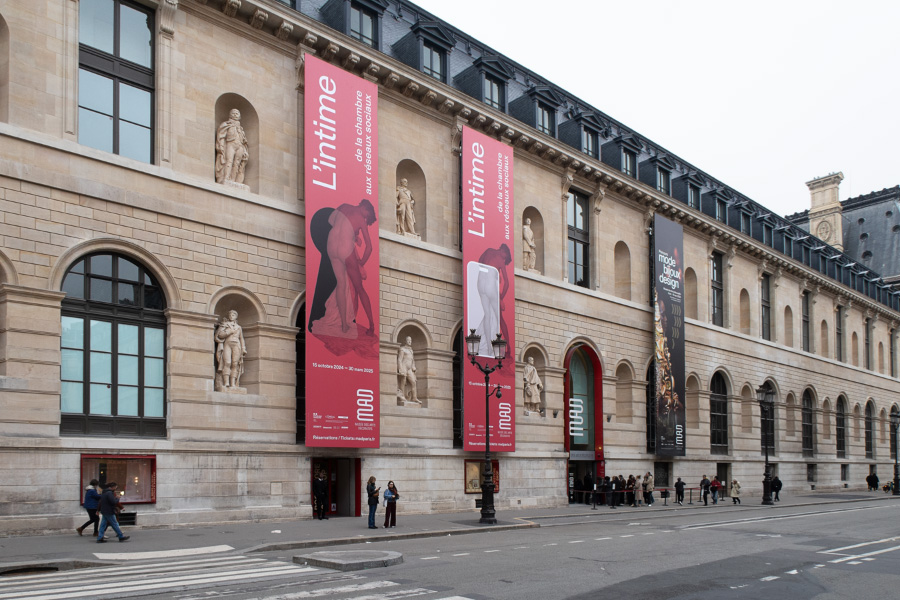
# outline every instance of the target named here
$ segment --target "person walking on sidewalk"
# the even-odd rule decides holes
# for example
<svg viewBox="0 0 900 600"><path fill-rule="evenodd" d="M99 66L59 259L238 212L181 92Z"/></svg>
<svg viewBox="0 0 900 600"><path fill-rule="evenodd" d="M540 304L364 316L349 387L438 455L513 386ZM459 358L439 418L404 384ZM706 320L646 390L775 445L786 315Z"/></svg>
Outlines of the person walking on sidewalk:
<svg viewBox="0 0 900 600"><path fill-rule="evenodd" d="M703 499L704 505L707 506L710 491L710 487L711 483L706 474L704 474L702 479L700 483L700 488Z"/></svg>
<svg viewBox="0 0 900 600"><path fill-rule="evenodd" d="M375 522L375 515L379 501L380 487L375 486L376 479L374 475L369 477L366 489L368 500L368 507L369 511L368 520L368 525L369 529L377 529Z"/></svg>
<svg viewBox="0 0 900 600"><path fill-rule="evenodd" d="M684 492L685 484L679 476L674 486L676 493L676 503L683 506Z"/></svg>
<svg viewBox="0 0 900 600"><path fill-rule="evenodd" d="M80 537L89 525L93 524L93 535L95 538L98 534L99 519L97 513L101 496L98 491L99 481L93 478L85 489L83 507L88 514L89 520L75 530Z"/></svg>
<svg viewBox="0 0 900 600"><path fill-rule="evenodd" d="M399 494L393 481L388 481L387 488L384 493L385 509L386 507L384 528L392 527L396 527L396 503L399 498Z"/></svg>
<svg viewBox="0 0 900 600"><path fill-rule="evenodd" d="M328 483L324 470L320 470L317 474L316 478L313 482L313 490L316 507L316 518L320 520L327 520L328 516L325 516L328 490Z"/></svg>
<svg viewBox="0 0 900 600"><path fill-rule="evenodd" d="M741 492L741 484L735 479L733 479L732 484L731 494L733 502L733 504L741 504L740 494Z"/></svg>
<svg viewBox="0 0 900 600"><path fill-rule="evenodd" d="M710 484L710 489L712 493L713 504L717 506L719 493L722 489L722 485L717 474Z"/></svg>
<svg viewBox="0 0 900 600"><path fill-rule="evenodd" d="M635 488L636 484L635 477L631 474L630 474L626 483L626 504L632 507L636 507L636 499Z"/></svg>
<svg viewBox="0 0 900 600"><path fill-rule="evenodd" d="M782 482L776 475L771 482L771 490L774 495L774 501L780 501L779 494L782 488Z"/></svg>
<svg viewBox="0 0 900 600"><path fill-rule="evenodd" d="M130 537L123 534L119 526L116 515L119 507L119 498L116 494L117 482L109 482L106 489L101 496L99 503L99 510L102 516L97 537L97 543L102 543L106 542L104 536L107 526L111 526L116 533L120 542L126 542Z"/></svg>
<svg viewBox="0 0 900 600"><path fill-rule="evenodd" d="M645 494L645 502L648 507L652 505L654 502L653 494L654 490L654 481L653 477L650 472L647 472L644 477L643 483L643 487Z"/></svg>

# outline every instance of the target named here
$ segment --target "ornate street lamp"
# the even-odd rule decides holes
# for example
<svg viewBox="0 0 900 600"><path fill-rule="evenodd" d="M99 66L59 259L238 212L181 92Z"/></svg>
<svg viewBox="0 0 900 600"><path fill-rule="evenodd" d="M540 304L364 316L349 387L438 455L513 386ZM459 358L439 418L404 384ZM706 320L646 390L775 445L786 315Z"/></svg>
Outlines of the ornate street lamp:
<svg viewBox="0 0 900 600"><path fill-rule="evenodd" d="M765 383L756 390L757 397L761 410L761 423L764 433L763 442L765 453L765 470L763 484L763 492L762 505L773 505L771 489L772 478L771 477L771 467L769 461L769 427L773 418L772 411L774 403L774 393L770 386Z"/></svg>
<svg viewBox="0 0 900 600"><path fill-rule="evenodd" d="M488 367L481 364L476 360L481 341L481 336L476 334L472 328L469 335L465 339L468 355L472 364L476 366L485 376L485 446L484 479L482 486L482 503L480 523L485 524L496 524L493 496L494 488L492 465L490 454L490 418L489 399L493 394L499 399L503 396L499 384L492 389L490 385L490 374L501 368L506 354L507 341L503 340L500 332L491 343L494 357L497 361L496 366Z"/></svg>
<svg viewBox="0 0 900 600"><path fill-rule="evenodd" d="M898 449L900 442L898 442L898 428L900 428L900 413L896 412L892 412L890 415L890 424L893 430L895 462L894 467L893 487L892 494L896 496L900 494L900 470L900 466L898 466L898 457L900 457L900 449Z"/></svg>

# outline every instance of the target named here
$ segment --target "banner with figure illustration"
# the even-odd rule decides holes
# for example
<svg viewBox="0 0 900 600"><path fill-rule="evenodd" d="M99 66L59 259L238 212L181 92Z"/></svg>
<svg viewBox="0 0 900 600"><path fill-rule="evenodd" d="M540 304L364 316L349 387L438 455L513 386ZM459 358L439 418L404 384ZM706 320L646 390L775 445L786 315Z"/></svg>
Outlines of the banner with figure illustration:
<svg viewBox="0 0 900 600"><path fill-rule="evenodd" d="M489 439L490 451L515 451L515 406L516 378L514 327L515 321L514 266L512 262L514 239L512 234L514 218L513 185L513 148L465 126L462 135L461 209L463 271L464 337L474 330L481 338L478 361L484 365L495 366L492 343L499 332L508 343L504 365L490 375L491 388L500 385L501 397L492 396L489 401L490 419ZM465 356L463 372L464 449L476 451L485 449L486 388L484 375Z"/></svg>
<svg viewBox="0 0 900 600"><path fill-rule="evenodd" d="M656 454L663 456L685 456L685 409L684 396L685 390L684 373L685 358L683 309L684 305L683 252L683 226L657 214L654 218L652 260L654 315L654 337L656 412Z"/></svg>
<svg viewBox="0 0 900 600"><path fill-rule="evenodd" d="M379 448L379 307L377 86L307 54L304 65L304 152L306 237L305 256L307 300L306 305L306 446Z"/></svg>

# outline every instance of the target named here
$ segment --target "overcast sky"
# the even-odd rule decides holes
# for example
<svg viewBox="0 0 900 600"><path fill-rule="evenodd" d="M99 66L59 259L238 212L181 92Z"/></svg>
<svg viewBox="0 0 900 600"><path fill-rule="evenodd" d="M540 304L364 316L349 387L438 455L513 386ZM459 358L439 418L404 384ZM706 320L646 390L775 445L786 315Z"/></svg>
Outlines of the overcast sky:
<svg viewBox="0 0 900 600"><path fill-rule="evenodd" d="M842 171L841 200L900 184L900 1L856 2L783 0L779 2L551 0L413 0L428 11L578 97L743 194L782 215L809 208L809 193L804 182L832 172Z"/></svg>

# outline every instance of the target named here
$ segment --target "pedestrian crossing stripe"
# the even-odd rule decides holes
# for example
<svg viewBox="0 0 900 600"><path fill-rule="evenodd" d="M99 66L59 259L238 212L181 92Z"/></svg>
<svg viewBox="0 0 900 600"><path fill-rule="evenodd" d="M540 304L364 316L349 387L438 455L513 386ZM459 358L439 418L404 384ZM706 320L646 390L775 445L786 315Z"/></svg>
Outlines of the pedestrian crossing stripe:
<svg viewBox="0 0 900 600"><path fill-rule="evenodd" d="M159 573L122 572L124 586L117 590L116 595L121 596L123 592L157 591L188 586L213 585L236 581L283 577L318 571L317 568L296 566L292 564L264 560L264 565L257 564L248 568L229 568L226 572L208 573L179 574L159 577ZM115 574L109 574L99 580L95 569L87 574L92 576L89 581L79 583L70 579L53 581L33 582L20 587L13 592L0 592L0 600L10 599L23 600L62 600L74 598L91 598L102 597L111 590L115 582L109 578Z"/></svg>

